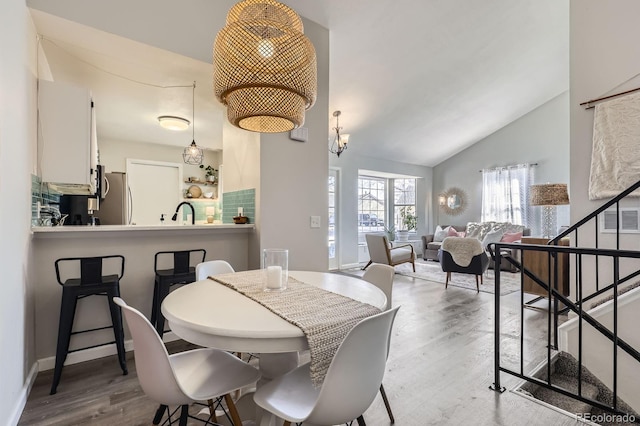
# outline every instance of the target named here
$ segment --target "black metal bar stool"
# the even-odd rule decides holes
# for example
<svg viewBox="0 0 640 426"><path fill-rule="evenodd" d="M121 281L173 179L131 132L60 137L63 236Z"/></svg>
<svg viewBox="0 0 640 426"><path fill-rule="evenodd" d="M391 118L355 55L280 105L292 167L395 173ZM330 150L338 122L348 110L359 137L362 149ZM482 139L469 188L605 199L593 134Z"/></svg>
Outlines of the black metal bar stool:
<svg viewBox="0 0 640 426"><path fill-rule="evenodd" d="M191 249L193 250L173 251L162 251L155 254L154 262L155 280L151 319L150 322L156 329L161 339L164 332L164 325L165 319L161 312L161 304L164 299L169 293L171 286L178 284L186 284L196 281L195 270L195 265L204 261L206 254L206 250L202 249ZM173 257L173 267L168 269L158 269L159 262L167 261L169 257Z"/></svg>
<svg viewBox="0 0 640 426"><path fill-rule="evenodd" d="M61 377L62 369L68 353L115 343L117 349L119 362L124 375L128 374L126 363L124 343L124 334L121 310L113 301L113 297L120 297L119 282L124 272L124 257L120 255L108 255L110 256L88 257L62 258L55 261L56 278L59 284L63 287L57 343L54 376L50 394L55 394ZM93 295L107 296L111 316L112 324L108 326L78 331L72 331L76 308L78 299ZM115 341L69 350L71 335L106 329L113 328ZM61 277L61 269L68 270L74 267L73 262L80 266L80 278L69 278L63 281ZM102 275L103 260L107 260L114 269L120 269L116 274Z"/></svg>

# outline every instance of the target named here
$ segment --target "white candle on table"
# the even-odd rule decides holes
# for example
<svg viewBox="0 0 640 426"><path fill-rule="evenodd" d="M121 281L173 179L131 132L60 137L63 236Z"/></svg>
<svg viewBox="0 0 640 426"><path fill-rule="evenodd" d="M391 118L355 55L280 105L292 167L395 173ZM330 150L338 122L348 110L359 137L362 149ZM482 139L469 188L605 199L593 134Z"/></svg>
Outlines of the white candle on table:
<svg viewBox="0 0 640 426"><path fill-rule="evenodd" d="M238 216L243 216L243 207L238 207Z"/></svg>
<svg viewBox="0 0 640 426"><path fill-rule="evenodd" d="M281 288L282 280L282 266L269 266L266 268L267 272L267 288L274 289Z"/></svg>

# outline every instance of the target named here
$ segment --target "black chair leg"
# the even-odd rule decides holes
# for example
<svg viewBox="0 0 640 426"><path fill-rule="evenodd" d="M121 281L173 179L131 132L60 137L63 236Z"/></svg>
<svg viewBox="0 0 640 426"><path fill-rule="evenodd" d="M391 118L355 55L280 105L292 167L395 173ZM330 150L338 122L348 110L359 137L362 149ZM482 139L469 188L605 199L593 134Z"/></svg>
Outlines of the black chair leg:
<svg viewBox="0 0 640 426"><path fill-rule="evenodd" d="M119 362L124 375L128 375L128 371L126 363L126 355L124 343L124 332L121 308L114 303L113 298L120 296L118 288L114 288L107 291L109 308L110 310L114 334Z"/></svg>
<svg viewBox="0 0 640 426"><path fill-rule="evenodd" d="M62 369L67 356L74 319L77 302L76 294L63 290L58 331L55 366L54 371L54 375L52 385L50 392L51 395L55 394L61 378Z"/></svg>
<svg viewBox="0 0 640 426"><path fill-rule="evenodd" d="M359 426L366 426L366 424L363 416L361 415L357 418L357 422Z"/></svg>
<svg viewBox="0 0 640 426"><path fill-rule="evenodd" d="M164 405L160 405L157 410L154 417L153 422L154 425L158 425L162 419L166 410L168 409L168 406Z"/></svg>
<svg viewBox="0 0 640 426"><path fill-rule="evenodd" d="M187 426L188 416L188 410L189 406L187 405L182 405L179 423L179 426Z"/></svg>
<svg viewBox="0 0 640 426"><path fill-rule="evenodd" d="M161 305L163 300L169 293L170 288L170 284L161 283L158 286L157 298L156 303L156 320L154 325L159 336L162 338L164 331L164 327L165 319L161 312Z"/></svg>
<svg viewBox="0 0 640 426"><path fill-rule="evenodd" d="M380 388L380 392L385 406L391 423L394 425L395 421L388 399L386 393L382 384L381 384Z"/></svg>
<svg viewBox="0 0 640 426"><path fill-rule="evenodd" d="M151 316L150 320L151 324L155 326L157 318L157 310L158 302L157 304L158 294L158 288L159 284L155 279L154 282L154 288L152 302Z"/></svg>

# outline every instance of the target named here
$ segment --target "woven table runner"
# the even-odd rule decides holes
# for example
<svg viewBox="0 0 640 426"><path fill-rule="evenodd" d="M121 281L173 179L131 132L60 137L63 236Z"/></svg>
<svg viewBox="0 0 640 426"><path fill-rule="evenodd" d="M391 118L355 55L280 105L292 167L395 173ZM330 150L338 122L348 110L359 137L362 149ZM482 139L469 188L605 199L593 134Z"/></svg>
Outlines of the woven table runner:
<svg viewBox="0 0 640 426"><path fill-rule="evenodd" d="M311 356L310 369L312 383L316 388L321 385L335 353L349 331L361 320L381 312L378 308L332 292L299 281L289 276L287 289L282 291L264 291L262 282L263 278L263 270L253 270L234 273L216 275L208 278L235 290L255 301L302 330L307 338Z"/></svg>

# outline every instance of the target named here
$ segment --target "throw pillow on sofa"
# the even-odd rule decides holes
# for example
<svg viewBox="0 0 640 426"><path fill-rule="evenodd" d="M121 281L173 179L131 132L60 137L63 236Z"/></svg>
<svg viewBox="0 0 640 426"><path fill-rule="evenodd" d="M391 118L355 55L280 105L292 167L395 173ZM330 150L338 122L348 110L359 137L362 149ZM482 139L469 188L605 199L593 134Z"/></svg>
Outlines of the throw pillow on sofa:
<svg viewBox="0 0 640 426"><path fill-rule="evenodd" d="M448 232L447 236L452 237L463 237L465 236L465 232L464 231L458 232L453 226L449 226L448 228Z"/></svg>
<svg viewBox="0 0 640 426"><path fill-rule="evenodd" d="M433 243L434 242L442 242L445 238L449 236L448 234L449 230L451 227L449 226L443 229L442 227L438 225L434 233Z"/></svg>
<svg viewBox="0 0 640 426"><path fill-rule="evenodd" d="M492 243L496 243L500 242L504 234L503 230L497 229L495 230L489 231L485 236L482 241L482 247L486 249L488 245Z"/></svg>
<svg viewBox="0 0 640 426"><path fill-rule="evenodd" d="M513 243L514 242L519 241L521 240L523 236L523 232L519 232L506 232L502 237L501 242Z"/></svg>

